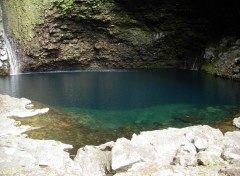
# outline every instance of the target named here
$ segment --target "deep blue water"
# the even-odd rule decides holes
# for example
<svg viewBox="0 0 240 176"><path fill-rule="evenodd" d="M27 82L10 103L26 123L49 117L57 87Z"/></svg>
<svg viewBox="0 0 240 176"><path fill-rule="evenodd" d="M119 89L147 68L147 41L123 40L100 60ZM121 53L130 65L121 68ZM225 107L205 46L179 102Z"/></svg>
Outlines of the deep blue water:
<svg viewBox="0 0 240 176"><path fill-rule="evenodd" d="M239 108L240 102L240 83L215 77L210 75L193 71L165 69L159 70L120 70L98 71L63 72L53 73L40 73L24 74L0 78L0 93L18 97L24 97L44 103L61 111L68 113L70 117L77 119L79 123L92 128L117 128L128 125L142 124L165 123L172 126L180 122L186 122L193 123L199 121L198 123L211 123L234 115L233 109Z"/></svg>

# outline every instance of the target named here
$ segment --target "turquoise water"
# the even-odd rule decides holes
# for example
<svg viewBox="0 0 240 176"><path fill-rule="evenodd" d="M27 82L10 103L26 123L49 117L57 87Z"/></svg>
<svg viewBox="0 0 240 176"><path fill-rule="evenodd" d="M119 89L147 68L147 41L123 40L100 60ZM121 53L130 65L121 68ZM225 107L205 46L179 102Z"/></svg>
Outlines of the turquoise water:
<svg viewBox="0 0 240 176"><path fill-rule="evenodd" d="M224 122L232 118L239 113L240 105L240 83L226 80L202 73L193 71L166 69L160 70L114 70L92 71L40 73L25 74L0 78L0 93L18 97L25 97L45 104L55 109L48 117L44 118L40 115L39 118L22 120L26 123L43 127L38 130L29 132L30 137L56 139L69 143L79 147L88 144L98 144L124 136L129 137L135 132L146 130L160 129L170 127L181 127L198 124L207 124L212 125Z"/></svg>
<svg viewBox="0 0 240 176"><path fill-rule="evenodd" d="M89 128L96 129L100 128L109 129L116 129L125 126L129 125L134 126L141 126L147 130L150 130L157 127L170 127L168 126L179 127L200 124L213 124L217 122L220 122L234 116L236 114L238 106L216 105L217 106L203 105L197 105L175 104L164 105L154 106L146 108L127 110L94 110L90 109L70 108L58 108L63 112L67 112L69 116L77 122Z"/></svg>

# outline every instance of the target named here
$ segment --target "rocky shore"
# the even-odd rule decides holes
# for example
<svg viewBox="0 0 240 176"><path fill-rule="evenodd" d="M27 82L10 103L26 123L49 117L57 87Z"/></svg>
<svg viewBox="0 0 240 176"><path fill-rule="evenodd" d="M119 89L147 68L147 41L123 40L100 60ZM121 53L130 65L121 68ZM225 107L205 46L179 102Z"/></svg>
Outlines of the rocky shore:
<svg viewBox="0 0 240 176"><path fill-rule="evenodd" d="M56 176L60 175L69 176L109 176L113 175L118 176L183 176L223 176L228 175L235 176L240 175L240 131L228 132L224 134L218 129L215 129L206 125L188 127L180 129L174 128L145 132L133 135L131 141L125 138L121 138L114 142L113 141L99 146L87 146L79 149L75 158L71 159L67 151L73 146L52 140L37 140L29 139L24 132L35 129L32 127L19 124L21 123L10 118L11 116L26 117L48 112L48 108L40 109L35 109L30 100L24 98L20 99L10 97L6 95L0 95L0 175L28 176ZM239 127L240 125L240 118L235 118L234 124Z"/></svg>

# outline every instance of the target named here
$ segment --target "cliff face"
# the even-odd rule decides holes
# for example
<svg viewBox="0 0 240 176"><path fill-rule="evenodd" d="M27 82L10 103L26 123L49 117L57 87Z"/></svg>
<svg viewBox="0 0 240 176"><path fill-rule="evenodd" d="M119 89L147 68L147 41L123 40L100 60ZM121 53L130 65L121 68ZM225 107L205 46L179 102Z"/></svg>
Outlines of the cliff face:
<svg viewBox="0 0 240 176"><path fill-rule="evenodd" d="M22 71L33 71L77 69L82 68L144 68L177 67L191 69L196 61L199 67L204 61L203 52L209 41L221 38L222 34L227 35L237 35L231 30L236 28L235 24L229 23L216 32L217 29L230 18L237 16L235 12L231 9L226 9L223 2L218 1L217 5L204 0L199 3L188 0L163 0L159 1L155 0L143 0L139 1L135 0L51 0L36 1L24 0L20 1L10 0L2 0L2 4L9 33L15 40L19 47L19 55L21 59L22 67ZM229 13L221 13L223 8ZM235 6L229 3L231 8Z"/></svg>
<svg viewBox="0 0 240 176"><path fill-rule="evenodd" d="M32 1L27 0L19 1L4 0L3 4L8 21L8 30L19 45L23 72L24 71L67 69L95 67L112 68L132 68L147 67L178 66L182 64L181 59L189 62L194 56L192 49L191 43L202 39L198 32L192 24L184 18L191 10L186 3L179 2L179 3L163 1L160 3L154 1L145 7L145 3L140 3L136 6L137 2L131 2L108 0L101 0L97 1L85 0L77 1L72 0ZM181 9L183 5L186 9Z"/></svg>

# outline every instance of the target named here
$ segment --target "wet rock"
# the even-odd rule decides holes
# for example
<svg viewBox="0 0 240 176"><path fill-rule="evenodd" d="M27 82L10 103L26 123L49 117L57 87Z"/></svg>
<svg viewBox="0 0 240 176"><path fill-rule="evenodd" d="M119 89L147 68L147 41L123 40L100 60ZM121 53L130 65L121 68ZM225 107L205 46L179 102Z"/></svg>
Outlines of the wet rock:
<svg viewBox="0 0 240 176"><path fill-rule="evenodd" d="M6 51L5 40L4 42L3 34L3 30L1 26L2 24L1 20L0 22L0 76L4 76L8 75L9 70L8 55Z"/></svg>
<svg viewBox="0 0 240 176"><path fill-rule="evenodd" d="M7 61L8 59L8 55L6 54L2 55L0 57L1 62L2 61Z"/></svg>
<svg viewBox="0 0 240 176"><path fill-rule="evenodd" d="M212 48L207 48L205 49L204 58L207 60L211 60L215 57L214 53L214 49Z"/></svg>
<svg viewBox="0 0 240 176"><path fill-rule="evenodd" d="M204 57L205 62L202 67L201 69L209 73L219 76L236 80L240 80L240 76L239 65L240 61L239 60L239 54L240 48L239 43L239 39L236 39L236 37L224 37L219 43L219 45L211 46L205 49L205 53L203 59Z"/></svg>

